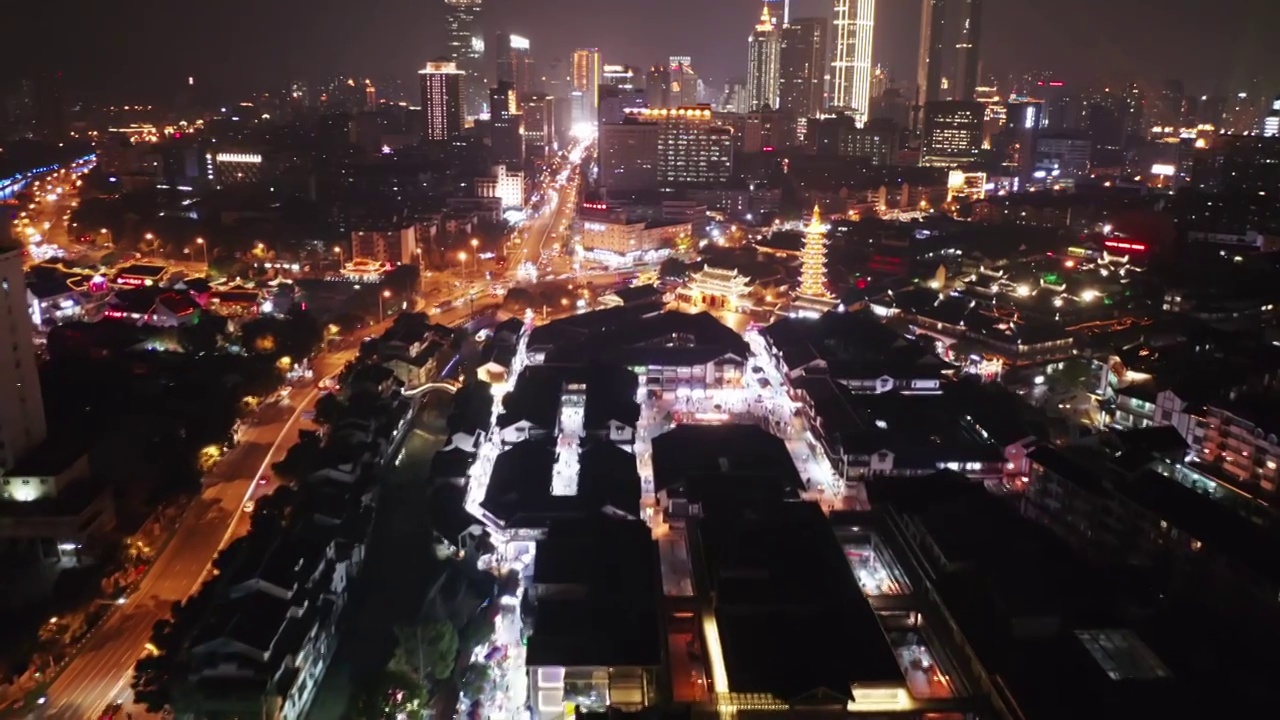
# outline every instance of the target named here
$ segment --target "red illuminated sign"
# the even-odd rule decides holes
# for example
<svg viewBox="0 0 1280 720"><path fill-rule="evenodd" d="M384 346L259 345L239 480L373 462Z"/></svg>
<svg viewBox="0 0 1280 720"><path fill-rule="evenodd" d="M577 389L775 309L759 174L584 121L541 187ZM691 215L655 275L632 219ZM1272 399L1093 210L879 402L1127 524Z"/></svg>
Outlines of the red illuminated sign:
<svg viewBox="0 0 1280 720"><path fill-rule="evenodd" d="M1148 249L1147 245L1143 243L1120 240L1105 240L1103 244L1107 248L1133 251L1140 252L1144 252Z"/></svg>
<svg viewBox="0 0 1280 720"><path fill-rule="evenodd" d="M146 283L146 279L132 276L118 276L115 281L119 284L135 286L141 286Z"/></svg>
<svg viewBox="0 0 1280 720"><path fill-rule="evenodd" d="M583 203L583 207L589 209L606 210L608 209L607 204L603 203Z"/></svg>

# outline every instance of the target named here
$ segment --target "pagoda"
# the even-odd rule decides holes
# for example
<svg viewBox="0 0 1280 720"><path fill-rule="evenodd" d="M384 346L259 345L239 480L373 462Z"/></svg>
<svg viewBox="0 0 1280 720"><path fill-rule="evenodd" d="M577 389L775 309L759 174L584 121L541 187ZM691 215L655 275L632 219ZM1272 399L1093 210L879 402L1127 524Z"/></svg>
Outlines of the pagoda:
<svg viewBox="0 0 1280 720"><path fill-rule="evenodd" d="M800 282L792 302L794 308L821 313L836 307L838 303L827 288L826 251L826 232L828 228L821 220L819 208L815 205L811 222L805 230L805 237L801 251L801 265Z"/></svg>
<svg viewBox="0 0 1280 720"><path fill-rule="evenodd" d="M828 298L832 296L827 289L826 256L826 234L827 226L822 223L818 207L815 206L811 223L806 229L801 255L801 273L798 294L809 297L820 298Z"/></svg>

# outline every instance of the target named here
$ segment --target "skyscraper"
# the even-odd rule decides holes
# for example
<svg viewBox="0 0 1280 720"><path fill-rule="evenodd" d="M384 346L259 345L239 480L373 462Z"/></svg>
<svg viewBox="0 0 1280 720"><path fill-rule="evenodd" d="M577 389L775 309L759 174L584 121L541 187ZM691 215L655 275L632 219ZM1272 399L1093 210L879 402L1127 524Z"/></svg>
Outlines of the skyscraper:
<svg viewBox="0 0 1280 720"><path fill-rule="evenodd" d="M875 0L835 0L834 15L834 58L832 64L832 106L851 109L853 115L860 123L865 122L869 109L871 76L872 72L871 58L874 23Z"/></svg>
<svg viewBox="0 0 1280 720"><path fill-rule="evenodd" d="M798 18L781 29L779 61L779 106L792 111L800 118L814 117L823 109L824 75L826 66L828 22L825 18Z"/></svg>
<svg viewBox="0 0 1280 720"><path fill-rule="evenodd" d="M474 117L484 113L486 109L488 83L483 62L485 47L482 23L483 13L483 0L445 0L445 24L447 36L447 50L449 57L466 76L463 86L463 111L466 117Z"/></svg>
<svg viewBox="0 0 1280 720"><path fill-rule="evenodd" d="M575 117L575 122L587 122L594 123L596 119L596 110L598 106L598 90L601 73L601 63L600 50L593 48L575 50L572 59L572 89L582 93L582 108L579 112L580 117Z"/></svg>
<svg viewBox="0 0 1280 720"><path fill-rule="evenodd" d="M931 102L942 99L943 65L945 48L947 0L923 0L919 50L917 84L920 103Z"/></svg>
<svg viewBox="0 0 1280 720"><path fill-rule="evenodd" d="M503 32L497 34L497 82L509 82L514 86L518 96L523 97L531 92L532 72L531 48L529 40L518 35Z"/></svg>
<svg viewBox="0 0 1280 720"><path fill-rule="evenodd" d="M461 134L463 126L464 84L466 80L465 73L458 68L456 63L444 58L428 63L425 68L419 71L423 119L422 128L424 140L433 141L449 140Z"/></svg>
<svg viewBox="0 0 1280 720"><path fill-rule="evenodd" d="M780 38L775 19L770 16L768 6L765 4L759 21L749 39L749 51L747 81L747 105L750 110L756 110L766 106L776 109L779 99L779 68Z"/></svg>
<svg viewBox="0 0 1280 720"><path fill-rule="evenodd" d="M985 109L981 103L965 101L933 101L925 104L921 165L933 167L954 167L974 162L977 158L982 146Z"/></svg>
<svg viewBox="0 0 1280 720"><path fill-rule="evenodd" d="M634 88L636 79L639 74L638 69L629 65L609 64L602 65L601 78L602 84L626 88Z"/></svg>
<svg viewBox="0 0 1280 720"><path fill-rule="evenodd" d="M518 164L523 162L523 120L514 83L503 81L490 91L490 136L493 158L496 163Z"/></svg>
<svg viewBox="0 0 1280 720"><path fill-rule="evenodd" d="M20 457L40 444L45 438L47 432L43 405L24 275L24 254L22 249L6 241L0 249L0 299L4 304L6 312L0 313L0 366L6 379L0 380L0 469L10 470Z"/></svg>
<svg viewBox="0 0 1280 720"><path fill-rule="evenodd" d="M959 37L956 44L956 67L957 75L952 99L963 100L973 100L978 83L979 71L979 58L981 35L981 8L982 0L961 0L961 15L958 23Z"/></svg>
<svg viewBox="0 0 1280 720"><path fill-rule="evenodd" d="M648 107L653 108L665 108L670 106L670 95L671 75L669 67L666 63L658 63L651 67L646 78L645 94Z"/></svg>

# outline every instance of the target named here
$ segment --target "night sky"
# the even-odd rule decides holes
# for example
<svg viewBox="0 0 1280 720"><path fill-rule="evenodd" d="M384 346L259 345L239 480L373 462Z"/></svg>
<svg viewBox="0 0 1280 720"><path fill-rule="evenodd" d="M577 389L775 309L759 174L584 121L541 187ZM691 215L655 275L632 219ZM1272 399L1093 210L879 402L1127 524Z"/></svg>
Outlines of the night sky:
<svg viewBox="0 0 1280 720"><path fill-rule="evenodd" d="M292 77L312 78L337 73L411 78L424 61L443 52L442 0L214 0L180 3L157 0L53 0L23 4L18 17L32 32L9 32L0 54L5 76L54 67L64 72L70 95L112 101L167 99L190 74L209 97L275 87ZM986 0L982 71L1004 79L1010 72L1046 68L1073 82L1123 82L1131 78L1152 86L1167 78L1182 78L1191 93L1238 92L1257 77L1259 93L1280 94L1280 45L1274 31L1280 24L1280 0ZM530 37L537 61L566 56L575 46L600 46L607 61L646 65L672 54L691 54L698 74L716 83L745 75L747 36L759 12L759 0L490 0L489 33L504 29ZM879 0L874 60L887 65L907 85L914 76L920 0ZM793 0L792 16L830 15L831 0Z"/></svg>

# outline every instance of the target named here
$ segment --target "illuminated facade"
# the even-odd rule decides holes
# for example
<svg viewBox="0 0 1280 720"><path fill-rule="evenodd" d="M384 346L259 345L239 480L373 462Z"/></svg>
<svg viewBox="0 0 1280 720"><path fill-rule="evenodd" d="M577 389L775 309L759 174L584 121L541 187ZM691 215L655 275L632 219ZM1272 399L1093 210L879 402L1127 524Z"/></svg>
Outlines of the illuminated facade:
<svg viewBox="0 0 1280 720"><path fill-rule="evenodd" d="M476 179L476 192L478 197L487 198L501 198L503 208L521 208L524 203L524 176L522 171L509 171L505 165L500 164L493 167L493 175Z"/></svg>
<svg viewBox="0 0 1280 720"><path fill-rule="evenodd" d="M692 228L690 223L655 224L625 219L585 217L581 224L581 245L586 259L615 267L621 267L659 262L669 256L678 239L691 236Z"/></svg>
<svg viewBox="0 0 1280 720"><path fill-rule="evenodd" d="M0 255L0 284L3 288L2 299L9 311L0 315L0 366L4 375L0 378L0 469L10 470L21 456L45 440L46 426L43 405L24 275L24 257L21 250L9 250Z"/></svg>
<svg viewBox="0 0 1280 720"><path fill-rule="evenodd" d="M751 110L757 110L764 107L777 108L779 101L779 66L780 38L775 19L771 17L767 5L762 11L760 20L749 39L748 75L747 80L747 107Z"/></svg>
<svg viewBox="0 0 1280 720"><path fill-rule="evenodd" d="M715 119L709 106L701 105L660 110L649 109L632 112L632 116L642 121L658 122L657 167L658 182L661 187L718 185L728 180L731 174L732 164L733 134L731 128L722 125Z"/></svg>
<svg viewBox="0 0 1280 720"><path fill-rule="evenodd" d="M828 22L825 18L799 18L782 27L780 37L779 68L779 107L791 111L799 118L816 117L823 109L827 48Z"/></svg>
<svg viewBox="0 0 1280 720"><path fill-rule="evenodd" d="M834 11L834 58L832 64L832 87L831 106L842 108L849 108L860 124L866 120L869 111L872 68L871 58L874 22L875 0L836 0Z"/></svg>
<svg viewBox="0 0 1280 720"><path fill-rule="evenodd" d="M423 120L423 139L430 141L448 140L461 134L463 127L464 101L464 74L454 62L442 59L428 63L424 69L419 71Z"/></svg>
<svg viewBox="0 0 1280 720"><path fill-rule="evenodd" d="M206 157L210 179L218 188L230 185L251 184L263 179L264 158L261 154L248 152L220 152L216 153L208 153Z"/></svg>
<svg viewBox="0 0 1280 720"><path fill-rule="evenodd" d="M700 308L716 308L734 311L751 305L747 298L751 289L751 278L737 274L736 270L705 266L702 270L691 275L685 288L678 291L677 295L681 301Z"/></svg>
<svg viewBox="0 0 1280 720"><path fill-rule="evenodd" d="M961 101L939 101L925 104L924 113L921 165L933 167L953 167L973 162L977 159L982 146L985 109L981 103Z"/></svg>
<svg viewBox="0 0 1280 720"><path fill-rule="evenodd" d="M807 297L824 299L832 297L827 288L826 251L826 236L827 226L822 223L817 205L815 206L812 220L805 232L805 237L801 252L801 273L798 294Z"/></svg>
<svg viewBox="0 0 1280 720"><path fill-rule="evenodd" d="M580 117L574 117L574 122L595 122L601 71L601 57L600 52L596 47L574 50L572 58L572 88L582 94Z"/></svg>
<svg viewBox="0 0 1280 720"><path fill-rule="evenodd" d="M466 117L474 117L487 111L487 90L489 84L484 71L485 42L482 24L483 14L483 0L446 0L445 23L447 38L447 53L465 77L459 81L462 97L462 110Z"/></svg>

